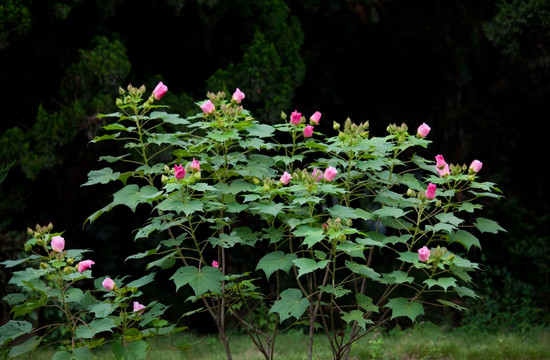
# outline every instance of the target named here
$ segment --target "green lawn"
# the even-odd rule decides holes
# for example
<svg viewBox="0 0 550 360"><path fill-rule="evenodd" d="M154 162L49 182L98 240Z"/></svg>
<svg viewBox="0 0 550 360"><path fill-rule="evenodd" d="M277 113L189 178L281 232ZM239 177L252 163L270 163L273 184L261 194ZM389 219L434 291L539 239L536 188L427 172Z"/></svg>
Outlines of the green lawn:
<svg viewBox="0 0 550 360"><path fill-rule="evenodd" d="M466 359L470 360L481 359L507 360L518 359L550 359L550 330L537 329L524 333L475 333L462 330L454 331L447 331L435 342L412 330L394 331L389 334L378 333L370 338L364 338L354 344L350 360L369 359L407 360L418 359L442 359L451 360ZM199 336L190 332L159 340L149 358L153 360L221 360L226 359L223 349L214 335ZM275 360L296 360L307 359L307 336L296 331L279 336L277 343ZM246 336L239 335L233 337L231 341L234 360L254 360L263 358ZM314 360L331 360L330 348L324 337L319 335L316 340ZM55 351L47 349L15 358L17 360L30 359L50 359ZM97 360L110 360L114 358L107 347L95 351ZM189 344L185 350L176 350L170 345L176 342Z"/></svg>

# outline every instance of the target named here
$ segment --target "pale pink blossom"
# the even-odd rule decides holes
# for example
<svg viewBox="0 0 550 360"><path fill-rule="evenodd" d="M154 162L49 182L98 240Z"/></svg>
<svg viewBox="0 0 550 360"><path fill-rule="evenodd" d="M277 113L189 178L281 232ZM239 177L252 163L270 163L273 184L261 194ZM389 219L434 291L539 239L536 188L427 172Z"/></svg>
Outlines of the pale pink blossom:
<svg viewBox="0 0 550 360"><path fill-rule="evenodd" d="M245 94L238 88L237 87L234 93L233 92L232 98L235 102L239 103L245 98Z"/></svg>
<svg viewBox="0 0 550 360"><path fill-rule="evenodd" d="M320 170L316 168L312 171L312 175L315 179L317 183L318 182L323 178L323 172Z"/></svg>
<svg viewBox="0 0 550 360"><path fill-rule="evenodd" d="M436 190L436 185L432 183L429 183L428 187L426 191L425 195L427 199L431 200L435 198Z"/></svg>
<svg viewBox="0 0 550 360"><path fill-rule="evenodd" d="M207 100L207 101L203 103L200 107L206 115L211 113L215 110L215 106L214 105L211 101L212 100Z"/></svg>
<svg viewBox="0 0 550 360"><path fill-rule="evenodd" d="M181 164L174 166L174 172L175 178L179 180L184 178L186 174L186 172L184 168Z"/></svg>
<svg viewBox="0 0 550 360"><path fill-rule="evenodd" d="M133 312L137 312L141 310L145 309L146 306L139 303L140 302L134 301L133 304ZM144 311L142 311L138 313L141 315L145 312Z"/></svg>
<svg viewBox="0 0 550 360"><path fill-rule="evenodd" d="M329 166L325 171L323 176L326 181L333 181L338 171L335 168L331 166Z"/></svg>
<svg viewBox="0 0 550 360"><path fill-rule="evenodd" d="M154 96L156 100L160 100L168 90L167 86L162 83L164 82L159 82L153 91L153 96Z"/></svg>
<svg viewBox="0 0 550 360"><path fill-rule="evenodd" d="M320 119L322 114L318 111L316 111L310 118L311 123L314 123L315 125L319 125Z"/></svg>
<svg viewBox="0 0 550 360"><path fill-rule="evenodd" d="M107 279L106 277L102 283L102 286L108 291L112 291L115 287L116 285L114 281L111 278L107 277Z"/></svg>
<svg viewBox="0 0 550 360"><path fill-rule="evenodd" d="M60 252L63 251L65 245L65 241L63 237L59 236L53 236L51 240L51 244L52 250L56 252Z"/></svg>
<svg viewBox="0 0 550 360"><path fill-rule="evenodd" d="M213 262L212 260L212 267L217 268L219 268L219 264L218 262L214 260Z"/></svg>
<svg viewBox="0 0 550 360"><path fill-rule="evenodd" d="M291 117L290 120L291 124L295 125L299 125L301 123L301 119L302 117L301 113L297 112L297 110L295 110L295 111L291 113Z"/></svg>
<svg viewBox="0 0 550 360"><path fill-rule="evenodd" d="M280 181L282 184L287 185L290 181L292 177L289 173L285 171L282 176L281 175Z"/></svg>
<svg viewBox="0 0 550 360"><path fill-rule="evenodd" d="M200 162L194 158L193 158L192 162L190 168L191 166L191 169L195 171L199 171L201 170L200 167Z"/></svg>
<svg viewBox="0 0 550 360"><path fill-rule="evenodd" d="M430 250L425 246L424 246L418 250L419 258L419 260L423 262L427 262L430 256Z"/></svg>
<svg viewBox="0 0 550 360"><path fill-rule="evenodd" d="M422 138L425 138L429 133L431 129L426 123L424 123L418 127L417 131L417 135Z"/></svg>
<svg viewBox="0 0 550 360"><path fill-rule="evenodd" d="M474 160L471 164L469 168L470 171L474 173L476 173L480 171L482 167L483 163L478 160Z"/></svg>
<svg viewBox="0 0 550 360"><path fill-rule="evenodd" d="M450 175L450 171L449 166L448 164L445 164L443 168L437 168L437 170L438 174L442 177L446 177L446 176Z"/></svg>
<svg viewBox="0 0 550 360"><path fill-rule="evenodd" d="M304 137L311 137L313 134L314 127L310 125L308 125L304 128L303 133Z"/></svg>
<svg viewBox="0 0 550 360"><path fill-rule="evenodd" d="M83 260L82 262L81 260L77 266L78 273L79 272L81 273L91 268L91 266L95 264L95 262L91 260Z"/></svg>

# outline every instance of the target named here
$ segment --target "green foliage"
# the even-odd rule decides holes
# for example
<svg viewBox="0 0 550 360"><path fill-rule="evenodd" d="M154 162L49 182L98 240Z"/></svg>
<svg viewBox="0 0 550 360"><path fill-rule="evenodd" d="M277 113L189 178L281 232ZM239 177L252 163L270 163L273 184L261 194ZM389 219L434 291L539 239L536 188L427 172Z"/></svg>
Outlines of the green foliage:
<svg viewBox="0 0 550 360"><path fill-rule="evenodd" d="M31 26L31 18L29 9L25 0L5 0L0 5L0 50L6 48L10 43L12 37L17 37L28 32Z"/></svg>

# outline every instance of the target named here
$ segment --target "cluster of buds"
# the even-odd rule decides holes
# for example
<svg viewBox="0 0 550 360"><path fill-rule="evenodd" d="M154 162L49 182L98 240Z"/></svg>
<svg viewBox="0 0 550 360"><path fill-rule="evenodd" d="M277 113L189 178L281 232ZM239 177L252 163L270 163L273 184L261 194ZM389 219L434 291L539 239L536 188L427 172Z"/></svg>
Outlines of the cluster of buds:
<svg viewBox="0 0 550 360"><path fill-rule="evenodd" d="M408 131L408 126L404 123L403 123L399 126L395 125L397 124L392 124L388 125L387 129L388 133L392 135L396 138L399 143L406 141L408 136L409 136Z"/></svg>
<svg viewBox="0 0 550 360"><path fill-rule="evenodd" d="M117 97L116 102L117 107L122 108L129 105L137 106L141 102L142 96L146 92L146 87L143 85L138 88L133 86L129 84L126 90L119 86L119 94L122 96L118 98Z"/></svg>
<svg viewBox="0 0 550 360"><path fill-rule="evenodd" d="M339 241L343 241L346 239L346 235L342 232L341 232L343 224L342 225L342 220L339 216L335 219L330 218L322 225L323 231L326 234L332 239ZM345 224L347 227L352 226L352 220L348 219Z"/></svg>
<svg viewBox="0 0 550 360"><path fill-rule="evenodd" d="M184 167L182 164L175 164L172 169L165 164L164 170L165 174L161 178L161 182L165 184L174 181L179 181L185 179L187 173L191 175L187 177L189 181L193 182L201 179L201 171L200 162L193 157L193 160Z"/></svg>
<svg viewBox="0 0 550 360"><path fill-rule="evenodd" d="M35 225L35 230L31 229L32 228L27 228L27 233L29 236L33 236L35 238L43 238L45 234L49 233L53 228L53 224L50 222L48 225L42 226L38 224Z"/></svg>
<svg viewBox="0 0 550 360"><path fill-rule="evenodd" d="M368 132L369 125L368 121L364 123L356 124L352 122L348 117L344 123L343 131L339 131L338 137L340 141L341 141L348 145L352 146L356 145L369 136L369 130ZM340 124L333 122L333 129L340 130Z"/></svg>
<svg viewBox="0 0 550 360"><path fill-rule="evenodd" d="M411 197L412 198L416 198L422 201L431 200L435 199L437 186L433 183L429 183L427 188L426 191L416 191L412 189L409 188L407 191L407 196ZM435 205L439 208L442 204L440 200L436 200Z"/></svg>
<svg viewBox="0 0 550 360"><path fill-rule="evenodd" d="M303 129L303 135L306 139L313 136L314 126L319 125L322 114L318 111L314 111L316 112L310 116L308 125L307 123ZM295 126L299 126L306 123L306 118L299 112L296 110L291 113L290 118L290 123ZM285 122L287 118L287 113L281 112L281 117Z"/></svg>
<svg viewBox="0 0 550 360"><path fill-rule="evenodd" d="M469 167L465 164L461 165L457 165L449 164L445 161L443 155L438 155L435 157L436 163L436 169L438 173L441 177L446 177L450 175L455 176L461 175L467 173L470 181L472 181L475 179L475 175L481 170L483 164L478 160L474 160Z"/></svg>

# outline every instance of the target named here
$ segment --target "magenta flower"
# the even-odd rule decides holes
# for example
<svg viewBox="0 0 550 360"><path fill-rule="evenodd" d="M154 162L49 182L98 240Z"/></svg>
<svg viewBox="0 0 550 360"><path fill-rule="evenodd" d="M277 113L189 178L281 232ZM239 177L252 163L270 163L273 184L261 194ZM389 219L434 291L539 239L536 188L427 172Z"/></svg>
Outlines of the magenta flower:
<svg viewBox="0 0 550 360"><path fill-rule="evenodd" d="M435 160L436 158L436 168L441 169L443 169L445 167L446 163L443 156L441 155L436 155Z"/></svg>
<svg viewBox="0 0 550 360"><path fill-rule="evenodd" d="M417 131L417 135L422 138L425 138L429 133L431 129L427 124L424 123L418 127Z"/></svg>
<svg viewBox="0 0 550 360"><path fill-rule="evenodd" d="M233 101L239 103L245 98L245 94L238 88L236 88L236 89L232 96Z"/></svg>
<svg viewBox="0 0 550 360"><path fill-rule="evenodd" d="M102 286L108 291L112 291L115 287L116 285L114 281L111 278L107 277L107 279L106 277L102 283Z"/></svg>
<svg viewBox="0 0 550 360"><path fill-rule="evenodd" d="M183 166L181 164L179 165L175 165L174 168L174 174L176 178L177 179L179 180L184 178L186 174L186 172Z"/></svg>
<svg viewBox="0 0 550 360"><path fill-rule="evenodd" d="M58 252L59 252L63 251L65 244L64 238L60 236L53 236L51 240L51 246L53 251Z"/></svg>
<svg viewBox="0 0 550 360"><path fill-rule="evenodd" d="M318 111L316 111L310 118L310 122L316 125L319 125L320 119L322 114Z"/></svg>
<svg viewBox="0 0 550 360"><path fill-rule="evenodd" d="M282 184L287 185L290 181L292 177L289 173L285 171L282 176L281 175L280 181Z"/></svg>
<svg viewBox="0 0 550 360"><path fill-rule="evenodd" d="M168 90L167 86L162 83L164 82L159 82L153 91L153 95L157 101L161 99L167 91Z"/></svg>
<svg viewBox="0 0 550 360"><path fill-rule="evenodd" d="M205 102L199 107L203 110L203 111L205 114L209 114L213 112L215 109L215 107L213 103L209 100Z"/></svg>
<svg viewBox="0 0 550 360"><path fill-rule="evenodd" d="M213 262L212 260L212 267L217 268L219 268L219 264L218 262L214 260Z"/></svg>
<svg viewBox="0 0 550 360"><path fill-rule="evenodd" d="M432 183L429 183L428 187L425 194L427 199L431 200L435 198L436 189L436 185Z"/></svg>
<svg viewBox="0 0 550 360"><path fill-rule="evenodd" d="M195 171L199 171L201 170L200 167L200 162L194 158L193 158L192 162L190 168L191 166L191 169Z"/></svg>
<svg viewBox="0 0 550 360"><path fill-rule="evenodd" d="M313 135L313 131L314 127L310 125L308 125L304 128L303 133L304 137L311 137Z"/></svg>
<svg viewBox="0 0 550 360"><path fill-rule="evenodd" d="M427 262L430 256L430 250L425 246L424 246L418 250L419 258L419 260L423 262Z"/></svg>
<svg viewBox="0 0 550 360"><path fill-rule="evenodd" d="M331 166L329 166L325 171L323 176L326 181L333 181L338 171L335 168Z"/></svg>
<svg viewBox="0 0 550 360"><path fill-rule="evenodd" d="M291 117L290 120L291 124L295 125L299 125L301 122L301 117L302 117L301 113L297 112L297 110L295 110L295 111L291 113Z"/></svg>
<svg viewBox="0 0 550 360"><path fill-rule="evenodd" d="M91 268L91 266L95 264L95 262L91 260L86 260L79 262L79 264L77 266L77 271L81 273Z"/></svg>
<svg viewBox="0 0 550 360"><path fill-rule="evenodd" d="M145 309L146 306L139 303L140 302L134 301L133 304L133 312L137 312L141 310ZM143 311L142 311L138 314L141 315L145 312Z"/></svg>
<svg viewBox="0 0 550 360"><path fill-rule="evenodd" d="M483 163L478 160L474 160L471 164L469 168L470 172L476 173L480 171L482 167Z"/></svg>

